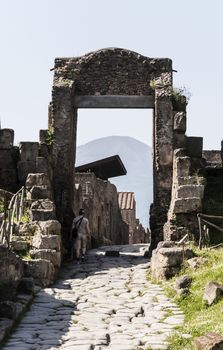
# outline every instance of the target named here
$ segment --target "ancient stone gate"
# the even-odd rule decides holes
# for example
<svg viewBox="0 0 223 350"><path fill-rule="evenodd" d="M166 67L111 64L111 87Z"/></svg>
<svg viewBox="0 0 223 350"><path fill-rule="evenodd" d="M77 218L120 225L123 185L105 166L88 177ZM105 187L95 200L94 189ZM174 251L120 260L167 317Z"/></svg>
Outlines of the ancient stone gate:
<svg viewBox="0 0 223 350"><path fill-rule="evenodd" d="M154 196L151 225L153 248L162 238L163 226L165 222L171 198L173 155L173 118L172 95L172 62L169 58L159 59L149 58L128 50L116 48L109 48L93 52L80 57L70 58L59 58L55 59L53 90L49 116L49 126L54 132L53 154L54 158L54 190L57 209L57 216L62 224L64 231L69 226L72 218L74 171L74 167L76 148L76 132L78 108L153 108L153 152Z"/></svg>

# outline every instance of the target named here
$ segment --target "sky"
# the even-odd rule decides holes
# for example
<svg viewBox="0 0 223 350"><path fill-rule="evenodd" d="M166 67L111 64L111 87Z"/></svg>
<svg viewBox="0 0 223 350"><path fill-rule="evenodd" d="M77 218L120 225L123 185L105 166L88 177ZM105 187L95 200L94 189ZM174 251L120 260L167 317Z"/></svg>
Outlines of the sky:
<svg viewBox="0 0 223 350"><path fill-rule="evenodd" d="M219 149L223 134L222 110L223 90L222 84L223 78L223 47L222 43L223 31L223 0L217 0L136 0L0 0L0 116L2 128L14 128L16 142L38 140L39 129L47 129L47 110L51 95L53 72L49 70L54 66L54 57L68 57L79 56L98 49L109 47L119 47L129 49L149 57L167 57L173 59L173 68L178 71L174 75L174 85L178 87L185 86L192 95L187 108L187 136L204 136L204 149ZM78 143L82 144L99 137L111 135L123 135L132 136L148 144L152 143L152 126L151 111L147 110L108 110L83 110L79 113L78 128Z"/></svg>

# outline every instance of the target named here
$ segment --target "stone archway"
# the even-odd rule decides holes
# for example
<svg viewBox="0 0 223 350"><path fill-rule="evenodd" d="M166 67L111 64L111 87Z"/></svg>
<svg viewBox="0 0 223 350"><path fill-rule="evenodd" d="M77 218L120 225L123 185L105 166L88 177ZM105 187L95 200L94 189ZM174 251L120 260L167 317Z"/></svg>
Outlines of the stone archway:
<svg viewBox="0 0 223 350"><path fill-rule="evenodd" d="M149 58L128 50L116 48L109 48L93 52L80 57L70 58L57 58L55 61L51 111L48 125L54 130L55 140L53 147L54 165L54 191L58 217L65 231L70 224L72 215L74 166L76 147L77 109L82 108L150 108L154 109L153 126L153 154L154 200L151 215L152 247L156 246L157 242L162 239L162 232L171 198L173 151L173 119L172 96L172 61L166 58L162 59Z"/></svg>

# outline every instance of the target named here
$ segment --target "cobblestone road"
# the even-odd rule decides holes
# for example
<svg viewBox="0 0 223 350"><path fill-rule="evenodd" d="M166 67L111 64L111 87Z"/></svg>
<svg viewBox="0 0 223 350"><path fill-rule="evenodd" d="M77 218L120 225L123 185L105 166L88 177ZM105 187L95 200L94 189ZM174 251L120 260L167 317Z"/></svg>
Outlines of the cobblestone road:
<svg viewBox="0 0 223 350"><path fill-rule="evenodd" d="M42 290L36 297L31 307L17 329L3 348L5 350L54 350L58 349L71 350L124 350L167 349L167 339L176 325L183 323L183 314L164 294L162 290L158 285L150 284L146 279L148 261L143 256L145 245L133 245L131 246L112 246L121 252L120 257L106 257L103 251L112 247L107 247L97 250L91 250L88 254L88 261L79 265L72 263L61 270L63 279L58 280L53 287Z"/></svg>

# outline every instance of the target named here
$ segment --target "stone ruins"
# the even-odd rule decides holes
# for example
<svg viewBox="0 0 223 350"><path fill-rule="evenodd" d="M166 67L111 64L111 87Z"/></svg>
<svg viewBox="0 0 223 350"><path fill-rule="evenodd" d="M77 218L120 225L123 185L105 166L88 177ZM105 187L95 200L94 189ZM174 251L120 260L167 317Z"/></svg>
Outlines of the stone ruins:
<svg viewBox="0 0 223 350"><path fill-rule="evenodd" d="M203 138L186 136L186 111L187 99L173 87L173 77L172 61L167 58L149 58L128 50L116 48L108 48L87 54L81 57L55 59L52 99L49 105L48 130L40 130L40 142L21 142L19 147L14 146L14 131L10 129L0 129L0 195L2 206L2 223L0 235L1 251L0 260L1 264L0 275L2 282L16 284L16 289L20 283L25 289L32 289L32 281L41 286L47 286L55 279L63 258L68 252L69 246L68 241L72 219L80 206L84 206L89 217L92 235L91 247L96 247L102 244L129 244L129 226L131 233L131 242L140 244L142 235L134 236L131 221L126 219L125 207L119 206L117 190L109 181L99 179L92 173L75 173L74 165L75 161L78 109L83 108L145 108L153 110L153 171L154 197L150 212L150 225L151 235L150 254L161 240L178 241L186 234L197 241L199 236L198 213L218 214L223 209L218 189L223 184L222 151L203 151ZM9 213L13 219L9 222L5 221L7 209L11 204ZM134 221L133 227L140 226L139 222ZM10 271L7 275L4 266L8 266ZM22 191L25 185L26 198ZM12 252L20 253L20 258ZM130 209L134 210L134 203Z"/></svg>

